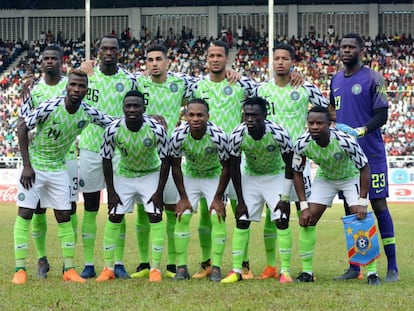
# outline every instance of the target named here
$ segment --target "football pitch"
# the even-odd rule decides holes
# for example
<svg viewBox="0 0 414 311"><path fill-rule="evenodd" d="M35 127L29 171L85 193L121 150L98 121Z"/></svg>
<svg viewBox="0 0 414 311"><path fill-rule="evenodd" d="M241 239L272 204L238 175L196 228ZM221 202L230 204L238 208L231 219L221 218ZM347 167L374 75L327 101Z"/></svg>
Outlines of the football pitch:
<svg viewBox="0 0 414 311"><path fill-rule="evenodd" d="M2 261L0 279L0 310L356 310L412 310L414 302L414 270L412 264L414 253L413 206L408 204L391 204L390 208L394 221L397 244L397 255L401 280L396 283L383 283L379 286L367 286L366 280L332 281L333 277L340 274L347 268L346 247L341 218L344 210L339 205L327 210L318 225L314 263L315 283L305 283L279 284L277 279L243 281L235 284L226 284L214 283L207 280L192 280L180 282L164 278L161 283L149 283L147 279L114 280L98 283L91 279L85 284L65 283L62 279L62 260L60 247L57 237L57 226L52 211L48 211L48 228L47 251L51 269L47 279L36 279L37 260L31 236L27 261L28 283L23 285L15 285L11 283L14 271L13 228L17 210L14 204L0 204L0 250ZM266 265L263 238L263 222L252 224L252 228L249 248L251 269L257 276ZM139 261L135 231L135 213L126 216L127 232L125 252L125 265L129 273L134 272ZM197 231L198 215L194 215L191 223L192 233L189 250L189 274L195 273L201 260ZM98 235L95 249L96 267L98 274L103 267L102 235L107 210L104 204L98 216ZM294 242L292 254L292 275L297 276L301 270L298 246L298 221L294 212L291 222ZM224 257L222 271L224 276L231 268L231 238L234 225L233 213L228 207L228 240ZM76 251L76 269L81 272L83 265L82 241L79 239ZM386 259L381 245L381 256L378 261L379 276L384 279L386 272ZM80 237L83 205L78 205L79 217L78 233ZM166 254L164 253L162 266L164 271Z"/></svg>

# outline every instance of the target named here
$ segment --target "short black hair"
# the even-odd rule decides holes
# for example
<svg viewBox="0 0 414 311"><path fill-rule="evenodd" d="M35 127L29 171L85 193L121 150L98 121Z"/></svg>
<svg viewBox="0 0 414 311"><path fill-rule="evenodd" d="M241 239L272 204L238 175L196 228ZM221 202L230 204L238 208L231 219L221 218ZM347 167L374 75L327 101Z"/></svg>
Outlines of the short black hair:
<svg viewBox="0 0 414 311"><path fill-rule="evenodd" d="M325 114L326 118L326 120L327 120L329 124L331 120L330 117L330 113L328 109L328 108L321 106L313 106L308 112L308 117L311 112L321 113Z"/></svg>
<svg viewBox="0 0 414 311"><path fill-rule="evenodd" d="M154 51L158 51L163 53L165 57L167 57L167 53L168 51L166 47L162 44L156 43L148 46L146 50L146 54L149 55L147 54Z"/></svg>
<svg viewBox="0 0 414 311"><path fill-rule="evenodd" d="M120 44L118 37L112 34L107 34L103 36L99 41L98 48L100 48L101 44L103 39L107 38L108 39L115 39L117 42L118 48L119 50Z"/></svg>
<svg viewBox="0 0 414 311"><path fill-rule="evenodd" d="M214 40L210 43L209 47L212 46L214 46L223 47L225 51L225 55L228 56L229 52L229 48L226 42L219 40Z"/></svg>
<svg viewBox="0 0 414 311"><path fill-rule="evenodd" d="M208 113L209 111L209 106L206 100L205 100L201 98L195 98L188 101L187 106L187 107L191 104L201 104L205 106L207 110Z"/></svg>
<svg viewBox="0 0 414 311"><path fill-rule="evenodd" d="M243 103L243 107L247 106L248 105L258 105L265 116L267 115L267 108L269 105L268 101L265 99L261 97L249 97L251 98L247 98Z"/></svg>
<svg viewBox="0 0 414 311"><path fill-rule="evenodd" d="M344 35L342 39L346 39L344 38L350 39L354 39L356 40L359 47L359 48L363 48L365 45L364 41L360 35L355 33L349 33L345 35Z"/></svg>
<svg viewBox="0 0 414 311"><path fill-rule="evenodd" d="M275 45L273 51L274 53L277 50L284 50L288 51L291 58L292 59L294 59L295 55L295 50L293 46L289 44L280 43Z"/></svg>
<svg viewBox="0 0 414 311"><path fill-rule="evenodd" d="M139 92L141 91L133 90L128 91L125 95L124 98L125 101L125 98L130 97L138 97L142 99L144 102L144 97L143 93Z"/></svg>
<svg viewBox="0 0 414 311"><path fill-rule="evenodd" d="M59 53L60 58L64 57L63 56L63 51L61 47L57 45L53 44L51 44L46 46L43 52L48 51L55 51Z"/></svg>

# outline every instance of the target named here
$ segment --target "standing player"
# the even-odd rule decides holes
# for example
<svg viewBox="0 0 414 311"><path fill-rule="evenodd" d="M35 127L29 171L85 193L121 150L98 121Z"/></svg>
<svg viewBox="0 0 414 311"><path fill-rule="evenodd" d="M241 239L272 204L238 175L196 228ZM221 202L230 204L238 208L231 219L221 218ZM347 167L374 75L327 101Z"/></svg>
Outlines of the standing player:
<svg viewBox="0 0 414 311"><path fill-rule="evenodd" d="M272 121L266 120L268 102L264 99L259 97L247 98L243 105L244 122L234 130L230 138L231 177L237 194L238 203L236 211L236 227L233 234L233 268L221 283L232 283L242 280L241 272L244 255L249 237L249 228L252 221L260 222L264 203L271 211L271 220L284 219L288 216L281 207L280 195L285 195L283 191L286 179L292 184L292 142L286 130ZM240 167L242 152L246 159L243 176Z"/></svg>
<svg viewBox="0 0 414 311"><path fill-rule="evenodd" d="M185 280L189 278L187 267L188 247L190 236L190 224L192 213L196 211L201 197L205 198L209 207L209 215L212 226L211 238L212 242L213 265L209 276L211 281L217 282L221 281L221 264L227 236L225 219L226 215L224 197L225 191L229 181L229 159L227 135L219 128L209 121L209 107L206 101L201 99L194 99L189 101L186 111L186 123L175 129L170 142L172 161L172 173L180 196L176 212L178 219L175 230L175 245L177 253L177 267L176 280ZM186 161L181 163L184 156Z"/></svg>
<svg viewBox="0 0 414 311"><path fill-rule="evenodd" d="M96 276L94 265L94 249L97 227L96 222L96 218L99 207L101 190L105 187L105 183L102 166L102 160L99 154L104 130L92 125L85 130L81 136L79 145L80 151L80 174L79 185L84 197L84 206L85 208L82 226L82 234L84 253L85 267L81 275L84 278L91 278ZM90 78L88 92L86 100L90 105L109 115L116 117L122 117L122 104L125 94L130 90L135 88L135 77L117 65L117 61L119 53L119 43L117 38L111 35L107 35L102 38L99 44L99 51L100 64L93 69L93 74ZM123 263L123 258L125 238L125 220L123 220L117 245L117 250L115 256L115 276L121 278L129 278L128 274L125 270Z"/></svg>
<svg viewBox="0 0 414 311"><path fill-rule="evenodd" d="M82 101L87 91L88 80L86 74L81 71L74 70L70 73L66 89L66 95L57 97L41 104L19 124L19 129L18 133L23 162L23 168L18 186L17 206L19 207L14 229L16 272L12 281L16 284L25 284L27 279L26 266L29 227L35 209L39 201L42 208L53 208L58 225L58 234L62 248L64 264L64 272L63 277L64 281L85 282L74 269L75 241L75 235L70 221L71 209L69 201L69 180L65 162L65 157L76 138L87 125L91 122L103 127L108 125L114 120ZM28 131L36 127L36 131L29 149Z"/></svg>
<svg viewBox="0 0 414 311"><path fill-rule="evenodd" d="M139 91L143 93L145 98L145 110L146 114L162 117L165 121L169 137L170 136L180 118L180 113L183 103L187 85L187 79L171 73L167 72L169 64L166 47L160 44L149 45L146 51L146 63L150 76L142 75L136 77ZM176 267L176 258L174 242L174 231L176 220L175 209L178 198L177 190L171 176L168 179L164 192L164 198L166 218L166 227L168 247L167 265L165 275L170 278L175 277ZM137 210L137 215L136 228L140 261L135 273L131 274L132 277L147 277L150 271L149 258L149 239L150 225L143 206L139 204Z"/></svg>
<svg viewBox="0 0 414 311"><path fill-rule="evenodd" d="M332 79L330 89L330 97L331 111L336 111L336 121L350 126L356 130L358 141L367 156L371 171L371 187L369 193L369 200L376 216L381 237L388 263L388 268L385 282L394 282L399 280L393 221L388 209L386 198L388 194L388 177L386 156L384 144L381 134L380 127L387 122L388 106L383 77L378 73L364 66L361 61L364 43L361 37L356 34L347 34L341 40L339 53L345 69L336 74ZM334 279L341 280L359 278L360 270L358 266L351 265L345 273Z"/></svg>
<svg viewBox="0 0 414 311"><path fill-rule="evenodd" d="M191 85L191 97L204 99L209 105L210 109L210 121L222 129L228 136L240 124L242 117L242 101L247 97L252 95L252 91L256 84L253 80L242 76L236 83L231 83L226 77L226 64L228 60L229 47L224 41L212 41L209 46L207 52L207 62L209 70L209 74ZM209 209L204 199L200 200L200 221L198 229L200 244L202 251L202 259L200 271L192 276L195 278L204 278L210 275L211 269L211 221L209 215ZM243 265L243 279L249 279L254 278L249 266L248 255L248 249L246 249ZM236 205L236 195L230 182L229 189L229 196L234 213Z"/></svg>
<svg viewBox="0 0 414 311"><path fill-rule="evenodd" d="M54 45L48 45L44 50L42 54L41 66L43 74L43 77L35 83L28 97L24 101L20 111L19 122L24 122L24 118L30 114L40 103L57 96L64 94L67 82L67 78L61 74L63 50L58 46ZM38 265L37 276L45 279L50 268L46 253L46 238L47 230L46 209L40 207L40 203L34 212L32 223L32 235L34 239L34 243L38 256ZM70 177L70 187L71 217L71 221L76 237L77 227L77 222L76 207L78 183L78 170L76 146L77 145L73 144L66 159L66 163Z"/></svg>
<svg viewBox="0 0 414 311"><path fill-rule="evenodd" d="M108 195L108 204L109 216L105 226L104 237L104 248L105 268L95 281L104 281L115 278L114 267L114 253L116 249L116 240L119 235L120 227L125 213L133 211L134 203L136 198L144 204L145 210L150 223L150 232L152 243L152 263L149 278L150 282L161 282L160 264L163 251L164 239L164 223L162 219L163 201L163 191L168 175L169 168L168 151L168 138L163 126L144 114L144 95L138 91L132 90L125 95L123 108L125 117L114 121L105 131L104 138L104 143L101 149L101 155L103 159L103 166ZM120 149L121 157L114 176L112 159L115 155L115 149Z"/></svg>
<svg viewBox="0 0 414 311"><path fill-rule="evenodd" d="M300 253L303 269L296 281L301 282L313 282L313 258L316 239L316 225L326 209L332 202L338 191L342 191L350 206L352 213L357 214L357 219L365 219L367 211L370 171L367 158L359 145L350 136L330 127L330 117L328 108L315 106L309 112L307 120L308 130L298 138L294 148L293 168L294 172L294 184L300 203L301 214L299 221L301 225L299 243ZM311 194L308 199L306 198L303 172L305 168L306 158L312 159L319 167L311 187ZM368 265L368 285L379 285L380 281L377 274L376 261Z"/></svg>
<svg viewBox="0 0 414 311"><path fill-rule="evenodd" d="M257 96L264 98L269 102L268 113L268 119L282 126L288 131L293 143L305 131L306 119L307 113L310 105L314 106L319 105L327 107L329 103L322 95L321 91L315 86L308 82L304 82L300 88L292 86L291 68L292 68L295 55L294 49L291 45L281 44L275 47L273 54L273 66L275 77L259 85L256 91ZM292 235L289 225L290 209L290 201L297 201L296 196L292 190L292 183L286 182L287 188L282 192L288 195L282 199L289 204L283 204L287 208L285 212L288 217L276 222L276 228L270 220L269 209L266 212L266 219L264 227L264 238L267 262L267 266L261 273L260 278L265 279L273 277L278 278L279 274L276 268L276 240L278 240L281 264L280 273L280 283L291 283L293 280L290 274L292 243ZM308 167L305 176L305 184L308 192L310 185L310 167Z"/></svg>

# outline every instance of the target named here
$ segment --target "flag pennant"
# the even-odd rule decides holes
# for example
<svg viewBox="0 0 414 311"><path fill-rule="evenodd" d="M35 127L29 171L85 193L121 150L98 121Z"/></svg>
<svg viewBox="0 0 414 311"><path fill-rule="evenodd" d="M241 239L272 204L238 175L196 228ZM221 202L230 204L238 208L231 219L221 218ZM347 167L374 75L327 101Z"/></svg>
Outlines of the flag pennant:
<svg viewBox="0 0 414 311"><path fill-rule="evenodd" d="M347 245L348 255L349 262L354 265L365 266L369 264L379 257L380 253L378 235L372 211L368 212L366 218L362 220L357 219L356 215L354 214L342 217Z"/></svg>

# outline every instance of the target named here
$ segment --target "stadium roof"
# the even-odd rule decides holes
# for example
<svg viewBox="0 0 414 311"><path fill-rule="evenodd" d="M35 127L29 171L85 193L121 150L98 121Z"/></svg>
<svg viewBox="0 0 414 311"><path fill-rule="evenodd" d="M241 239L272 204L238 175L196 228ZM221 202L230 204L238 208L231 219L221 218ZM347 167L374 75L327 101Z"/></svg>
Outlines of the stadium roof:
<svg viewBox="0 0 414 311"><path fill-rule="evenodd" d="M165 0L90 0L91 4L91 8L112 8L135 7L155 7L178 6L198 6L215 5L219 6L240 5L267 5L268 1L266 0L175 0L171 1ZM0 9L80 9L84 8L84 0L67 0L63 1L49 0L15 0L13 1L0 1ZM391 4L396 3L412 3L412 0L380 0L374 1L356 0L352 1L348 0L298 0L294 1L290 0L274 0L275 4L280 4L284 5L291 4L350 4L373 3Z"/></svg>

